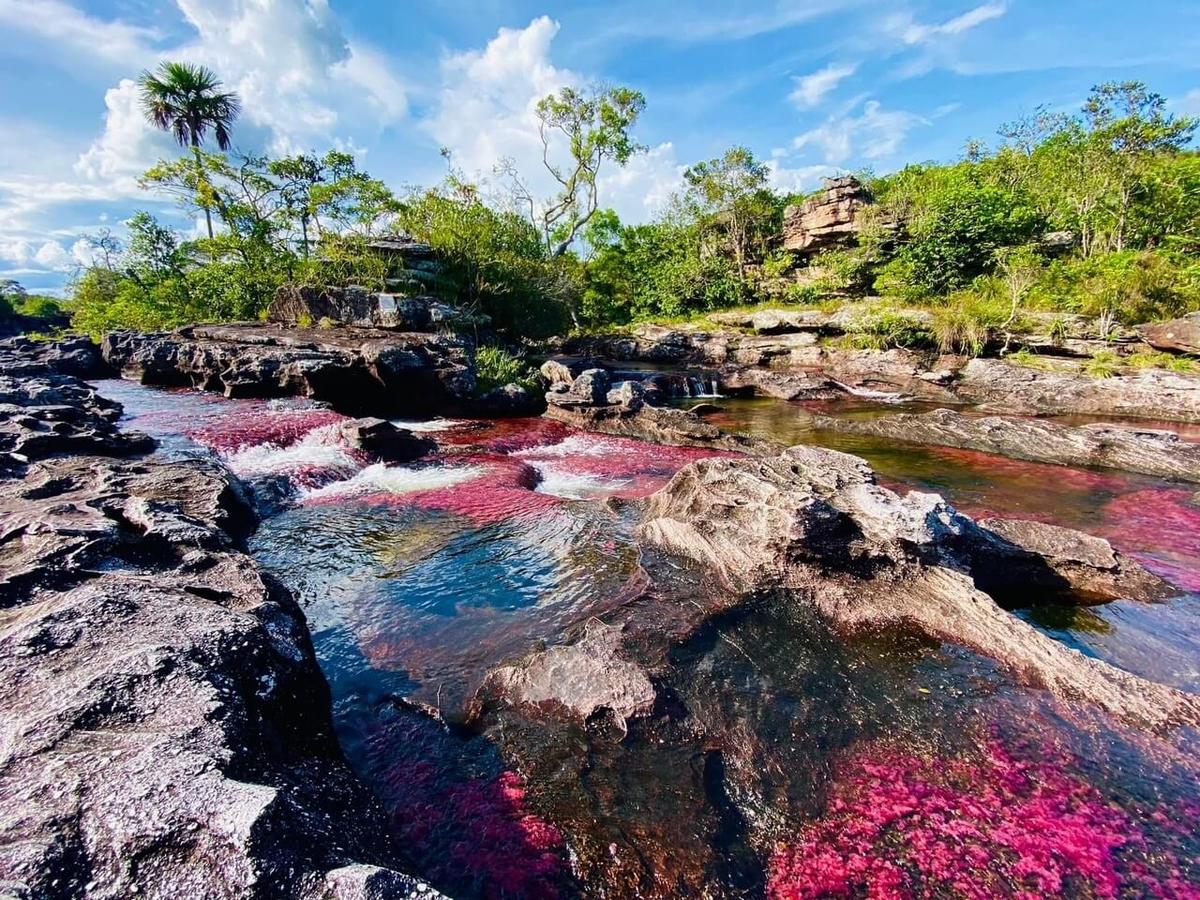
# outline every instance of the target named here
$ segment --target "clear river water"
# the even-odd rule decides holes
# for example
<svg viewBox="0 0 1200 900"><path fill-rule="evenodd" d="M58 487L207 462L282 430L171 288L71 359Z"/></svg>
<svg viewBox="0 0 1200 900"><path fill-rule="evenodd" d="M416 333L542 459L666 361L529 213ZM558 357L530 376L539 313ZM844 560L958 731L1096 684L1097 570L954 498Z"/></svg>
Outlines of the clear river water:
<svg viewBox="0 0 1200 900"><path fill-rule="evenodd" d="M125 405L126 426L151 433L167 454L219 454L271 509L250 544L259 563L290 587L304 609L334 698L335 724L349 761L384 803L415 871L457 897L994 897L1200 897L1200 783L1196 733L1147 734L1021 686L992 663L964 649L892 633L845 640L782 597L762 597L673 642L655 685L661 700L651 716L626 722L603 717L583 723L511 711L481 713L474 697L489 669L540 644L558 642L645 594L648 570L660 601L644 611L668 635L704 579L684 566L642 567L634 537L638 500L661 488L680 467L712 453L579 433L543 419L400 422L437 440L439 450L417 463L390 467L342 444L337 427L343 416L303 401L253 401L107 381L100 392ZM861 400L811 404L716 398L712 424L786 443L815 443L866 457L888 487L939 492L965 513L1037 519L1099 534L1178 587L1178 596L1165 602L1070 606L1050 602L1013 611L1065 644L1150 679L1200 692L1200 497L1192 487L1121 473L1024 463L985 454L819 432L809 415L874 416L906 407Z"/></svg>

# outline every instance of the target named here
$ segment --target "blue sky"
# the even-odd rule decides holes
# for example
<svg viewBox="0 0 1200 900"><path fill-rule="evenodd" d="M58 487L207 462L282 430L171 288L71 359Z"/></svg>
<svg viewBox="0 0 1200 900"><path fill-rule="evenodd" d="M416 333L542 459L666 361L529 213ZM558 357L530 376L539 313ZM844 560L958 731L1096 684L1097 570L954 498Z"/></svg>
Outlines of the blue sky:
<svg viewBox="0 0 1200 900"><path fill-rule="evenodd" d="M939 0L682 3L677 0L611 0L571 3L306 0L0 0L0 259L0 277L15 277L31 289L60 290L91 254L81 236L107 226L117 233L134 209L148 209L186 233L197 227L168 202L139 191L136 176L160 157L175 154L168 138L147 128L137 108L134 78L164 58L204 62L244 98L245 113L235 132L238 146L247 151L352 149L371 173L398 187L434 182L445 172L438 148L450 147L459 166L487 178L501 157L534 174L538 164L530 111L538 98L564 84L602 80L642 89L649 104L636 134L649 151L603 181L603 199L628 219L648 219L675 187L682 167L741 143L769 162L778 187L809 189L831 172L868 166L883 173L911 161L954 159L970 137L994 142L996 126L1042 103L1073 111L1094 82L1139 78L1166 96L1175 112L1200 114L1200 2L1145 0L1138 3L1077 0Z"/></svg>

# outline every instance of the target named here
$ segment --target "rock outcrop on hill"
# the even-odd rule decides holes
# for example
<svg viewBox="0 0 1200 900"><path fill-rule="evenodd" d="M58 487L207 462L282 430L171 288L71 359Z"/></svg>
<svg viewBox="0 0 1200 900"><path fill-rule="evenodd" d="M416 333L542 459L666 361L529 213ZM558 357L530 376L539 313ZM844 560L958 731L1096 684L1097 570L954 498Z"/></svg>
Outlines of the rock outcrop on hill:
<svg viewBox="0 0 1200 900"><path fill-rule="evenodd" d="M826 180L823 190L796 206L790 206L784 211L783 228L783 245L786 249L803 253L812 253L851 242L856 239L860 229L859 217L862 210L874 202L866 189L853 175Z"/></svg>
<svg viewBox="0 0 1200 900"><path fill-rule="evenodd" d="M230 397L303 396L329 402L343 412L370 414L417 415L454 410L469 400L475 389L474 359L470 344L450 334L396 332L364 328L305 328L255 324L214 326L192 326L168 333L113 332L106 336L101 347L106 361L123 375L153 385L187 385L206 390L218 390Z"/></svg>
<svg viewBox="0 0 1200 900"><path fill-rule="evenodd" d="M1058 529L1055 538L1022 530L989 530L955 511L938 496L914 492L901 496L880 486L864 460L833 451L799 445L776 457L701 460L683 469L648 502L639 535L647 544L686 557L706 568L731 591L745 596L780 590L790 601L812 606L838 628L852 633L898 627L962 645L998 660L1021 680L1043 687L1064 698L1092 702L1125 721L1154 728L1200 724L1200 697L1143 679L1069 649L1003 609L985 590L1012 587L1012 572L1041 573L1033 584L1100 591L1105 597L1152 596L1157 579L1087 536L1079 535L1073 550L1065 550L1065 529ZM1085 578L1079 570L1096 570L1095 578Z"/></svg>
<svg viewBox="0 0 1200 900"><path fill-rule="evenodd" d="M1118 425L1069 426L1054 422L1010 417L964 415L952 410L941 409L921 414L901 414L868 419L856 419L814 416L814 425L827 430L877 436L899 441L976 450L1030 461L1080 467L1101 467L1191 482L1200 482L1200 445L1181 441L1175 432Z"/></svg>
<svg viewBox="0 0 1200 900"><path fill-rule="evenodd" d="M79 382L14 356L11 349L0 354L0 377L8 386L4 415L12 420L54 409L60 442L25 440L0 483L0 894L20 898L310 897L315 898L431 897L437 894L402 871L403 860L388 836L387 817L345 764L333 733L329 691L318 666L302 612L287 591L261 572L240 546L256 521L243 488L227 468L205 460L117 459L149 445L145 438L121 434L111 425L119 410Z"/></svg>

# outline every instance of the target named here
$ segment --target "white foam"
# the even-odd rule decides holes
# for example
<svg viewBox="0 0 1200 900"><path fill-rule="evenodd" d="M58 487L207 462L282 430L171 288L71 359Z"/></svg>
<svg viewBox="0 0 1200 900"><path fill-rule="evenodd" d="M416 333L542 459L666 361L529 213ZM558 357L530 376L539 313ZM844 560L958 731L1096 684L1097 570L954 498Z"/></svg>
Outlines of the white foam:
<svg viewBox="0 0 1200 900"><path fill-rule="evenodd" d="M369 494L393 494L398 495L452 486L478 477L485 472L485 467L475 466L429 466L417 468L390 467L380 462L366 467L348 479L308 490L302 493L302 500L326 499L333 497L350 497Z"/></svg>
<svg viewBox="0 0 1200 900"><path fill-rule="evenodd" d="M563 472L552 466L536 466L542 478L534 489L538 492L566 499L593 499L609 497L632 484L630 479L605 477L591 474Z"/></svg>
<svg viewBox="0 0 1200 900"><path fill-rule="evenodd" d="M314 430L297 443L284 447L269 443L244 447L226 455L226 460L235 473L241 476L259 476L290 473L311 469L327 470L344 478L349 477L359 470L360 464L336 441L337 426L325 426Z"/></svg>
<svg viewBox="0 0 1200 900"><path fill-rule="evenodd" d="M433 432L447 430L465 424L460 420L456 420L441 418L437 418L429 420L391 420L391 424L398 428L405 429L412 432Z"/></svg>
<svg viewBox="0 0 1200 900"><path fill-rule="evenodd" d="M553 445L539 446L516 451L510 455L534 459L543 458L563 458L573 456L606 456L621 452L625 449L601 438L581 434L570 436Z"/></svg>

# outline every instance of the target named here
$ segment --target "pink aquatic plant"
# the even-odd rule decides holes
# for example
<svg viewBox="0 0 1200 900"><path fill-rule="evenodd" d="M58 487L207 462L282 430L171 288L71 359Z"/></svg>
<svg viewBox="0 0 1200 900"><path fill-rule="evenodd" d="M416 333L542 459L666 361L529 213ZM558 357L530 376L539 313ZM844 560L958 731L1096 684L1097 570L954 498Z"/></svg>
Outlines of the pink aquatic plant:
<svg viewBox="0 0 1200 900"><path fill-rule="evenodd" d="M1071 758L1056 749L1038 755L1009 747L994 737L976 755L936 760L879 744L858 752L840 769L825 816L805 828L796 843L776 849L771 862L767 893L773 898L867 897L880 899L928 896L971 898L1012 897L1027 899L1062 895L1113 898L1121 895L1200 898L1200 889L1188 879L1174 850L1158 846L1143 824L1071 770ZM1159 812L1149 818L1159 830L1174 831L1175 843L1196 825Z"/></svg>
<svg viewBox="0 0 1200 900"><path fill-rule="evenodd" d="M548 900L561 896L569 878L565 841L558 829L537 815L529 806L525 783L519 774L501 767L490 744L478 740L464 741L451 736L438 722L417 714L404 714L375 725L367 742L371 765L378 779L376 788L386 806L393 811L393 824L400 844L414 855L427 878L456 895L489 898L526 898Z"/></svg>
<svg viewBox="0 0 1200 900"><path fill-rule="evenodd" d="M264 404L246 404L226 411L220 419L186 432L187 436L220 452L234 451L248 447L269 444L279 447L286 447L297 442L316 429L346 421L347 417L331 410L319 409L283 409L269 408Z"/></svg>

